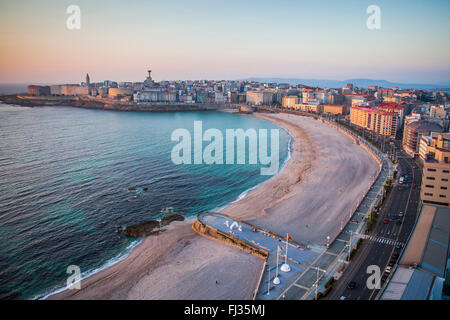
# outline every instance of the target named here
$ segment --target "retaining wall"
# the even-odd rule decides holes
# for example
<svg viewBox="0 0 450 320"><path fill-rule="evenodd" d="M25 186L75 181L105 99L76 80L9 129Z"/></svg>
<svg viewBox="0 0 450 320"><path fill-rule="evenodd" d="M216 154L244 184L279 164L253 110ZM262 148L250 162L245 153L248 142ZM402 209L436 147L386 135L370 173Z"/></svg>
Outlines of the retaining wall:
<svg viewBox="0 0 450 320"><path fill-rule="evenodd" d="M242 250L265 260L268 258L268 251L258 248L243 240L232 236L225 233L209 225L204 223L197 219L192 226L193 230L201 235L214 240L217 240L224 243L238 248Z"/></svg>

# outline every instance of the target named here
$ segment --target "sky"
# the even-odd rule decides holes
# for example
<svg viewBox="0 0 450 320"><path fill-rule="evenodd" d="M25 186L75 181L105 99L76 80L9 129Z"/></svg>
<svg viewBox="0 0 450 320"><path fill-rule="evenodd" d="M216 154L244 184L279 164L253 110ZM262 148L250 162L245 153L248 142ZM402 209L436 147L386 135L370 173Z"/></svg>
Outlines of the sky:
<svg viewBox="0 0 450 320"><path fill-rule="evenodd" d="M275 0L173 0L169 1L149 0L0 0L0 83L80 83L88 72L92 82L107 80L126 81L143 81L151 68L154 80L201 79L240 79L251 77L305 78L341 80L356 78L367 78L408 83L450 83L450 1L446 0L369 0ZM65 11L69 5L78 5L81 11L81 26L79 30L69 30L65 24L69 16ZM381 21L380 30L370 30L365 23L370 15L365 12L370 4L380 7Z"/></svg>

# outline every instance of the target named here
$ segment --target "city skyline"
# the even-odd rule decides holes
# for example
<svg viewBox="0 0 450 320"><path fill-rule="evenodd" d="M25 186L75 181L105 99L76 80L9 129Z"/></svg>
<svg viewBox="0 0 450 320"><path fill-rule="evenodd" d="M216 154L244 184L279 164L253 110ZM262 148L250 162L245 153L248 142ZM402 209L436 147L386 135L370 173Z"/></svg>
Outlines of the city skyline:
<svg viewBox="0 0 450 320"><path fill-rule="evenodd" d="M450 3L446 1L435 1L431 5L424 1L397 1L393 3L386 1L348 1L344 4L334 1L311 2L293 1L225 2L194 1L187 7L177 0L169 4L158 1L134 1L112 3L79 1L42 1L30 4L24 1L2 1L0 25L4 31L0 36L0 83L68 83L79 82L80 76L88 72L92 73L94 81L110 80L129 81L141 81L145 75L142 71L148 64L158 69L154 80L202 79L209 80L214 79L233 80L257 77L302 78L338 80L366 78L396 82L433 84L450 82L450 45L446 40L450 35L450 24L447 19ZM70 30L65 26L69 15L65 10L74 3L81 8L81 30ZM366 24L368 16L365 9L372 4L379 5L381 12L381 29L369 30Z"/></svg>

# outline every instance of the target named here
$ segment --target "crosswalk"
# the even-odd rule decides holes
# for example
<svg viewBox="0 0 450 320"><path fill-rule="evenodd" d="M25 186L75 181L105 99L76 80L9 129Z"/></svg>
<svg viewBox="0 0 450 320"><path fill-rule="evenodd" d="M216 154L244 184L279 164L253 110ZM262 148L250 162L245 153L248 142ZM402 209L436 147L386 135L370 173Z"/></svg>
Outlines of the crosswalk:
<svg viewBox="0 0 450 320"><path fill-rule="evenodd" d="M405 244L396 240L382 237L378 237L371 235L364 235L362 234L357 236L360 238L365 239L371 241L377 242L383 244L395 246L395 245L399 244L403 246Z"/></svg>

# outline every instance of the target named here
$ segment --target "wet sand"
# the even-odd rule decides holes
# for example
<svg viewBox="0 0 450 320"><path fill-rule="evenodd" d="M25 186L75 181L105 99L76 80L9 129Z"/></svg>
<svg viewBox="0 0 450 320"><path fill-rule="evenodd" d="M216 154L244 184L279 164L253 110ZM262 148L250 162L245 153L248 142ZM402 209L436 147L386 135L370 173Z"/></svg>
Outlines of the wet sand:
<svg viewBox="0 0 450 320"><path fill-rule="evenodd" d="M281 234L289 232L294 240L322 244L324 237L340 232L339 221L348 215L347 211L355 205L369 186L369 176L376 171L378 163L361 148L355 145L351 139L338 131L314 119L285 114L258 114L257 116L274 122L287 129L292 137L291 148L291 158L281 172L258 187L241 200L230 205L223 212L250 222ZM192 220L182 222L176 222L169 226L167 231L156 237L148 237L122 261L82 281L80 290L67 290L49 297L49 299L252 299L265 261L240 250L200 236L191 229Z"/></svg>

